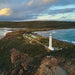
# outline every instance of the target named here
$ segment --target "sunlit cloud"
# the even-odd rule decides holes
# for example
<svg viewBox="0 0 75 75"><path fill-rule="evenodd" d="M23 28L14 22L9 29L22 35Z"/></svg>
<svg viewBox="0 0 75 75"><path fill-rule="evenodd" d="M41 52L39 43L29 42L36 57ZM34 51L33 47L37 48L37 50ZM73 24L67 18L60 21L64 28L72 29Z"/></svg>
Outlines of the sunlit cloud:
<svg viewBox="0 0 75 75"><path fill-rule="evenodd" d="M31 5L37 5L40 6L38 5L50 4L54 3L60 0L30 0L28 3L29 7Z"/></svg>
<svg viewBox="0 0 75 75"><path fill-rule="evenodd" d="M49 3L53 3L59 0L42 0L42 3L47 4Z"/></svg>
<svg viewBox="0 0 75 75"><path fill-rule="evenodd" d="M11 15L10 10L11 12L10 8L2 8L4 9L0 9L0 15L10 16Z"/></svg>
<svg viewBox="0 0 75 75"><path fill-rule="evenodd" d="M29 7L33 2L33 0L32 0L28 2Z"/></svg>

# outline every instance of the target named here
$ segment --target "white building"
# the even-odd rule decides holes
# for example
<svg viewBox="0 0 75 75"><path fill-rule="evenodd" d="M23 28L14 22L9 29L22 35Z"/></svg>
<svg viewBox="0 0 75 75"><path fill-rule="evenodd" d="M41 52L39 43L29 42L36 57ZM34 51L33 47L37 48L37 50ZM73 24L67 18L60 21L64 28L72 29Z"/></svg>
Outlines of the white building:
<svg viewBox="0 0 75 75"><path fill-rule="evenodd" d="M54 48L52 46L52 35L50 33L49 38L49 47L48 48L52 51L54 51Z"/></svg>

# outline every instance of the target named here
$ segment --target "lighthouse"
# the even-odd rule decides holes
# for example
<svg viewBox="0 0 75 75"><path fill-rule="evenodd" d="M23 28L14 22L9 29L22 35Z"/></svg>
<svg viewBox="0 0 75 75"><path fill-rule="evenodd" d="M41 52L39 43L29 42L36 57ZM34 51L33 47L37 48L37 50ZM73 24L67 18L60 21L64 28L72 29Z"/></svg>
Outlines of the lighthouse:
<svg viewBox="0 0 75 75"><path fill-rule="evenodd" d="M52 51L54 51L54 48L52 46L52 35L50 33L49 38L49 47L48 48Z"/></svg>

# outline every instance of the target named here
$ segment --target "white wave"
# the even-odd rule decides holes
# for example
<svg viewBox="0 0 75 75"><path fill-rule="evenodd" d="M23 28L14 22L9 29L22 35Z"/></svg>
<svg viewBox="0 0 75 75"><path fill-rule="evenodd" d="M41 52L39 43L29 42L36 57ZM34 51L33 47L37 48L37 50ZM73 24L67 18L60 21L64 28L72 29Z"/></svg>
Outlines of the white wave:
<svg viewBox="0 0 75 75"><path fill-rule="evenodd" d="M62 41L70 43L75 44L75 41L63 40Z"/></svg>
<svg viewBox="0 0 75 75"><path fill-rule="evenodd" d="M56 32L57 31L52 31L52 34L55 34Z"/></svg>
<svg viewBox="0 0 75 75"><path fill-rule="evenodd" d="M4 38L8 32L13 32L11 31L2 31L4 32L0 32L0 39Z"/></svg>
<svg viewBox="0 0 75 75"><path fill-rule="evenodd" d="M6 31L4 34L5 37L8 32L13 32L11 31Z"/></svg>
<svg viewBox="0 0 75 75"><path fill-rule="evenodd" d="M73 44L75 44L75 41L72 41Z"/></svg>
<svg viewBox="0 0 75 75"><path fill-rule="evenodd" d="M62 41L69 42L71 41L65 40Z"/></svg>

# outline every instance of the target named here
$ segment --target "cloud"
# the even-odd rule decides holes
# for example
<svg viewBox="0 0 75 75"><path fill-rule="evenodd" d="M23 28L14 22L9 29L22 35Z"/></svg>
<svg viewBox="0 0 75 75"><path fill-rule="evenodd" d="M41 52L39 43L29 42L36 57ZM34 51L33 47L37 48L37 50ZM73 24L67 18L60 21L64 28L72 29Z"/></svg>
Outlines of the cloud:
<svg viewBox="0 0 75 75"><path fill-rule="evenodd" d="M66 8L68 9L64 9L59 11L60 13L64 13L73 12L75 9L75 8Z"/></svg>
<svg viewBox="0 0 75 75"><path fill-rule="evenodd" d="M75 11L75 8L68 8L64 9L60 9L54 10L49 10L49 13L48 14L52 15L57 14L61 14L73 12Z"/></svg>
<svg viewBox="0 0 75 75"><path fill-rule="evenodd" d="M31 5L38 5L39 6L40 5L51 4L56 2L60 0L32 0L28 2L29 7Z"/></svg>
<svg viewBox="0 0 75 75"><path fill-rule="evenodd" d="M9 20L7 21L12 20L10 21L15 20L27 20L38 19L38 17L42 19L44 18L48 19L52 17L54 17L56 18L54 19L58 19L58 16L55 17L55 14L56 15L61 14L62 15L70 13L74 14L74 9L75 11L74 7L75 9L75 5L71 5L74 4L75 4L75 1L73 0L0 0L0 10L1 8L0 13L0 21L3 20ZM46 15L47 13L48 17L46 16L41 17L42 15ZM74 18L73 14L70 18L69 16L70 19L73 15ZM63 18L66 16L62 17L64 16L61 17ZM5 10L2 10L3 9Z"/></svg>
<svg viewBox="0 0 75 75"><path fill-rule="evenodd" d="M42 3L47 4L49 3L53 3L59 0L42 0Z"/></svg>
<svg viewBox="0 0 75 75"><path fill-rule="evenodd" d="M10 8L2 8L4 9L0 9L0 17L1 15L10 16L11 12L10 14Z"/></svg>
<svg viewBox="0 0 75 75"><path fill-rule="evenodd" d="M29 7L33 2L33 0L32 0L28 2Z"/></svg>
<svg viewBox="0 0 75 75"><path fill-rule="evenodd" d="M6 3L12 1L10 0L0 0L0 5L2 3Z"/></svg>

